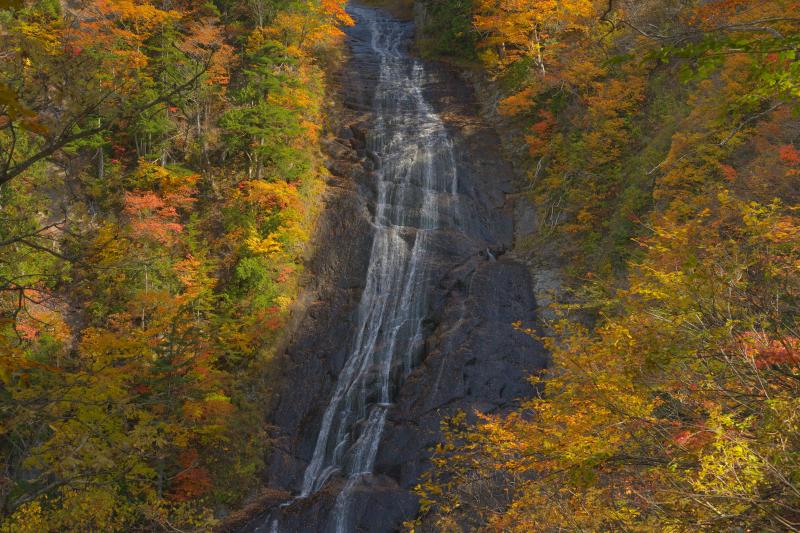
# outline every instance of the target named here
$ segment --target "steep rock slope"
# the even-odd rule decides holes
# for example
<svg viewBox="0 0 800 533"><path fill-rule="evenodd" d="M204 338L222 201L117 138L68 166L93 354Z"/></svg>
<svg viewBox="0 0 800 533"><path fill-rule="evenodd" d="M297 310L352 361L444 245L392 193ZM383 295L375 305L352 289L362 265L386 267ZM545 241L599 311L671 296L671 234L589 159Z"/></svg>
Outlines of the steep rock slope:
<svg viewBox="0 0 800 533"><path fill-rule="evenodd" d="M425 340L414 369L396 381L372 475L364 476L352 493L349 529L369 531L392 531L415 513L416 501L409 491L425 466L429 447L437 441L440 418L461 409L494 412L513 406L516 399L531 393L525 377L545 366L544 350L529 337L514 330L512 322L533 320L536 310L528 269L506 252L513 244L512 168L501 157L497 135L479 119L473 95L455 72L440 64L416 62L423 67L421 86L424 98L442 122L451 141L458 179L458 197L467 214L462 233L446 229L436 234L428 261L430 280L422 324ZM284 356L285 386L270 418L274 426L274 450L267 475L266 484L297 494L302 490L304 473L313 454L323 415L352 347L358 307L368 273L376 202L376 167L383 155L370 152L368 139L377 120L388 118L374 115L380 60L372 47L370 31L357 15L357 24L347 33L352 56L341 82L346 111L336 138L329 143L331 179L325 212L316 237L317 251L309 266L308 308ZM334 531L328 517L344 481L334 474L317 493L256 517L244 530L268 530L279 515L281 531ZM383 24L396 25L410 41L412 26L381 11L367 10Z"/></svg>

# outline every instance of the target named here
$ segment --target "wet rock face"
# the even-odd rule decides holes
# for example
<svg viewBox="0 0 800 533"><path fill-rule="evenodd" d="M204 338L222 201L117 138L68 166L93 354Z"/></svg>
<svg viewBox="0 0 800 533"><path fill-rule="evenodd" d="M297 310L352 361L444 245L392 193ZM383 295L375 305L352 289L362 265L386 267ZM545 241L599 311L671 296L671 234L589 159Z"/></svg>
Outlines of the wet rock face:
<svg viewBox="0 0 800 533"><path fill-rule="evenodd" d="M416 513L417 503L410 490L428 464L429 448L438 441L439 420L459 410L501 412L532 391L525 378L545 366L544 348L512 327L514 321L532 322L536 309L528 268L512 258L513 214L506 195L514 191L512 168L501 158L497 135L478 118L473 95L455 72L439 64L426 64L425 97L445 124L453 141L461 201L469 215L465 232L438 231L431 245L429 267L433 281L425 323L426 340L414 355L415 369L395 386L374 470L353 493L350 514L355 531L393 532ZM357 25L349 31L353 57L340 83L346 111L339 119L338 136L327 145L331 176L305 291L310 303L282 360L283 374L277 407L269 415L274 439L265 484L297 494L313 452L321 420L351 347L358 303L364 288L373 236L371 221L375 199L374 170L381 157L366 150L367 133L375 118L370 113L379 65L368 47L364 46L364 29ZM280 515L280 531L328 531L328 518L344 480L334 475L318 493L272 512ZM261 531L265 524L264 514L241 531Z"/></svg>
<svg viewBox="0 0 800 533"><path fill-rule="evenodd" d="M409 488L415 484L422 470L427 467L428 449L439 441L439 424L441 417L453 414L457 410L491 412L501 412L513 406L518 399L533 393L525 378L545 364L545 358L540 346L511 326L514 321L533 318L535 309L528 273L523 266L509 259L487 260L477 255L452 271L442 281L437 292L438 309L432 310L431 321L436 324L427 343L425 359L401 387L396 406L390 414L375 471L389 475L402 487Z"/></svg>
<svg viewBox="0 0 800 533"><path fill-rule="evenodd" d="M367 533L397 531L404 521L415 514L417 507L416 499L408 492L399 490L395 480L387 476L375 474L368 479L354 491L351 512L357 525L355 531ZM343 480L333 478L319 492L304 500L298 500L281 512L280 531L293 532L323 532L332 530L326 528L327 519L333 509L337 494L343 488ZM254 528L249 528L244 531L261 531ZM269 527L262 531L269 532Z"/></svg>

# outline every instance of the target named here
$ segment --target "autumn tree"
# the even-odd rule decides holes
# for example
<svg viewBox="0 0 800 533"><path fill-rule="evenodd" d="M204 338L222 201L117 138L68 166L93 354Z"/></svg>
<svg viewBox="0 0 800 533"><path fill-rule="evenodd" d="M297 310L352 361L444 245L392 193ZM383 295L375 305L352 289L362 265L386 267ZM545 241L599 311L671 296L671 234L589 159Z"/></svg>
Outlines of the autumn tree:
<svg viewBox="0 0 800 533"><path fill-rule="evenodd" d="M0 204L0 459L0 531L54 531L209 530L217 522L213 510L238 505L257 485L267 443L263 429L264 399L269 397L271 357L298 289L298 279L324 176L319 149L324 89L320 58L341 42L336 25L349 22L340 2L270 4L271 14L259 23L241 3L173 4L101 0L61 6L45 2L17 2L0 10ZM290 23L297 15L304 21L300 35ZM247 159L255 160L249 176Z"/></svg>
<svg viewBox="0 0 800 533"><path fill-rule="evenodd" d="M418 530L587 531L715 531L742 530L785 531L798 529L796 399L798 334L797 263L797 119L797 2L751 2L742 0L687 3L614 1L597 3L582 32L570 32L583 47L572 48L564 33L544 75L535 56L526 62L520 47L505 65L493 55L491 65L505 99L498 105L529 153L530 201L537 205L538 241L561 253L567 288L560 319L546 325L553 367L533 379L538 394L507 415L460 414L442 422L443 442L433 451L432 468L419 485L421 516L408 526ZM492 35L499 36L501 11L491 12ZM536 261L535 250L523 248Z"/></svg>

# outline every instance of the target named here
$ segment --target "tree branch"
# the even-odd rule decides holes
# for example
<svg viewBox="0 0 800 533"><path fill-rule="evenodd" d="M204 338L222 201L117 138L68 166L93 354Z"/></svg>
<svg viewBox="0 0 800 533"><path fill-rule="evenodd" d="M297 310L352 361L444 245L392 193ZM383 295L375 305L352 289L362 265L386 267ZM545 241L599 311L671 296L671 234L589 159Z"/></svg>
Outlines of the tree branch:
<svg viewBox="0 0 800 533"><path fill-rule="evenodd" d="M73 118L56 138L46 143L44 147L20 163L0 169L0 186L1 186L22 173L36 163L52 155L69 143L84 139L108 129L121 120L133 117L155 106L165 102L190 87L208 70L210 63L210 57L198 72L190 79L169 91L146 103L133 109L128 113L114 116L107 119L98 126L90 129L75 133L71 133L80 120L98 108L110 95L110 92L82 111L77 117Z"/></svg>

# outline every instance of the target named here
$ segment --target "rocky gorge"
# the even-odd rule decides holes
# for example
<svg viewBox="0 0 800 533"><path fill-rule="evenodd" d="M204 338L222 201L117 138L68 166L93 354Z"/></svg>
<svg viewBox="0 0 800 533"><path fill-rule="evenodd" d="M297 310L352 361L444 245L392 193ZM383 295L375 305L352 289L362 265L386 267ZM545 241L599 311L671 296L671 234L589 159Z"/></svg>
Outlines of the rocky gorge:
<svg viewBox="0 0 800 533"><path fill-rule="evenodd" d="M547 364L544 348L511 324L520 321L531 328L538 313L529 266L514 256L515 226L515 181L513 169L503 156L498 135L480 115L474 92L453 67L416 58L411 53L414 25L383 10L351 2L349 10L357 23L346 31L350 57L339 83L343 109L334 138L327 143L330 179L303 295L306 306L281 358L284 384L269 415L274 440L264 482L278 496L246 522L239 531L394 531L416 514L417 502L411 491L427 464L430 448L438 442L440 420L459 411L501 412L515 406L517 399L532 393L526 378Z"/></svg>

